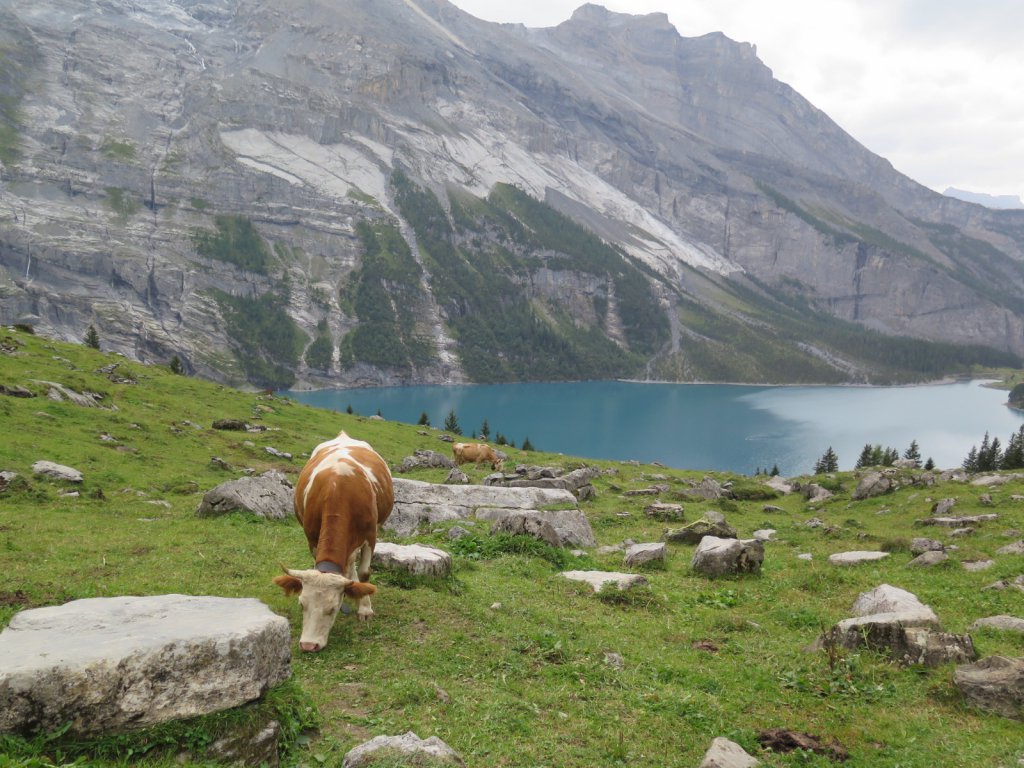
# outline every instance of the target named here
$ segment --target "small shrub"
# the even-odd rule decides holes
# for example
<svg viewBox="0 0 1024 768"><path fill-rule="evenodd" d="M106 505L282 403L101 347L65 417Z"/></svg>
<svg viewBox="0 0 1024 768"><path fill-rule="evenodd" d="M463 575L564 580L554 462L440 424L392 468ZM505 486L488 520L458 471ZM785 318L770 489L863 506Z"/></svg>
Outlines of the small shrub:
<svg viewBox="0 0 1024 768"><path fill-rule="evenodd" d="M895 537L889 539L883 540L879 547L881 551L893 553L909 553L911 549L911 543L906 537Z"/></svg>

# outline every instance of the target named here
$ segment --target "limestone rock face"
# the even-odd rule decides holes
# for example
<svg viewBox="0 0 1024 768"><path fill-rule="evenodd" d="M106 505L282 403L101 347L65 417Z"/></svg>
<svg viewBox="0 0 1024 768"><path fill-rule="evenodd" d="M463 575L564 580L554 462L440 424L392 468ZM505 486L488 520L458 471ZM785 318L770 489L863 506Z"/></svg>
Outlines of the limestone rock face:
<svg viewBox="0 0 1024 768"><path fill-rule="evenodd" d="M293 487L284 474L275 470L271 470L255 477L246 477L228 481L217 486L205 494L196 512L199 517L212 517L235 511L244 511L269 519L285 519L294 513Z"/></svg>
<svg viewBox="0 0 1024 768"><path fill-rule="evenodd" d="M290 676L290 631L287 619L273 614L265 604L253 599L164 595L148 597L93 598L73 601L64 605L28 610L16 615L0 636L0 732L29 732L52 730L70 720L75 733L88 734L141 727L218 711L249 702Z"/></svg>

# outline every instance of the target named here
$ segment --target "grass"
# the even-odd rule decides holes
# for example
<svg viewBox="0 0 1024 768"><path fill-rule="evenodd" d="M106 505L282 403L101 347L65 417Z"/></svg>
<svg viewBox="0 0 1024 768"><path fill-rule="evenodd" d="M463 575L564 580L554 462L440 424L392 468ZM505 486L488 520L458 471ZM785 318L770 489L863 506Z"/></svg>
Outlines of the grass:
<svg viewBox="0 0 1024 768"><path fill-rule="evenodd" d="M757 499L749 478L718 472L716 480L733 480L744 492L726 504L684 500L687 521L719 508L744 536L763 526L777 529L760 575L710 580L689 571L693 546L671 544L665 568L645 570L649 592L596 594L557 575L567 567L624 571L621 552L578 559L531 541L488 536L486 523L461 522L472 534L452 543L441 525L411 539L452 551L456 568L449 579L429 583L376 571L375 619L368 627L341 616L321 654L293 654L294 688L316 711L320 727L295 737L289 765L338 765L347 750L376 735L405 733L441 737L472 766L638 766L697 765L714 736L730 737L769 766L830 766L825 756L763 754L756 739L761 728L784 727L842 742L855 766L1012 766L1024 753L1020 723L966 707L952 685L952 666L929 670L897 668L869 653L806 651L822 629L845 617L858 594L886 582L909 590L933 607L948 631L963 632L974 619L997 614L1021 615L1020 592L981 590L987 583L1024 573L1024 557L994 555L1008 528L1024 529L1023 480L990 489L952 483L909 488L875 499L853 502L854 473L835 475L836 497L811 509L800 495ZM214 455L239 468L280 469L294 479L311 447L341 430L370 441L393 466L419 447L445 451L434 430L318 410L267 394L244 393L85 348L0 329L0 372L0 384L25 386L41 396L29 399L0 396L0 470L16 471L24 480L0 497L0 627L20 610L92 596L174 593L256 597L289 619L297 636L300 608L271 583L279 562L303 567L310 557L297 523L258 521L239 515L200 520L194 513L205 490L237 475L210 463ZM621 491L648 486L657 473L676 495L702 474L679 469L595 461L606 473L595 480L597 499L582 504L600 544L658 540L665 526L642 513L649 497L623 497ZM939 529L914 527L936 498L957 497L957 513L998 512L1001 519L958 541ZM59 755L96 765L174 765L174 754L156 750L126 755L106 742L83 753L65 745ZM905 568L911 556L899 542L922 535L960 543L947 564L931 569ZM86 476L78 497L65 497L57 484L31 476L31 464L43 458L76 467ZM980 655L1024 656L1024 637L988 629L973 636ZM1 750L0 766L48 765L58 754L40 740ZM88 409L48 400L42 380L103 394L102 408ZM830 552L888 547L887 560L842 570L826 563ZM256 434L212 430L214 418L235 417L269 428ZM509 450L512 462L569 465L568 457ZM959 561L993 556L997 565L981 574L965 571ZM96 370L113 362L136 383L115 383ZM438 483L447 472L438 468L409 475ZM294 454L292 462L273 458L265 446ZM622 654L622 669L605 662L609 652ZM803 523L816 515L827 527L811 529ZM993 494L994 507L979 504L983 492ZM469 467L475 482L487 472Z"/></svg>

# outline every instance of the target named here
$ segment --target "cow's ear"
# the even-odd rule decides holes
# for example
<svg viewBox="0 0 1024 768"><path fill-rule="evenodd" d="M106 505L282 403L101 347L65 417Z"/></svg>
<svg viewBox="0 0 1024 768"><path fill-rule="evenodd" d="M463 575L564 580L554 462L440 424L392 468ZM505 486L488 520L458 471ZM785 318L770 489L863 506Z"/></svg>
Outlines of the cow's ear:
<svg viewBox="0 0 1024 768"><path fill-rule="evenodd" d="M302 592L302 584L301 580L290 575L284 574L274 577L273 582L282 588L287 596L291 596Z"/></svg>
<svg viewBox="0 0 1024 768"><path fill-rule="evenodd" d="M377 590L376 586L370 583L364 582L353 582L345 587L344 591L346 595L353 599L358 599L369 596L374 595Z"/></svg>

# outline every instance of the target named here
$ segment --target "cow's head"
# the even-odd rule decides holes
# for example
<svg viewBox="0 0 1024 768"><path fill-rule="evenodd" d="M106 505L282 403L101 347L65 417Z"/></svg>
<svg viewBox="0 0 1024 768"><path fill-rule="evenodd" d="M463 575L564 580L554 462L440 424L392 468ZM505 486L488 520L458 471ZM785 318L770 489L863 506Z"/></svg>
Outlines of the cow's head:
<svg viewBox="0 0 1024 768"><path fill-rule="evenodd" d="M284 568L284 574L273 579L289 595L298 594L303 613L302 630L299 643L301 651L317 652L326 646L329 633L340 609L344 595L357 599L376 593L376 587L368 583L353 581L340 574L320 572L314 569L300 570Z"/></svg>

